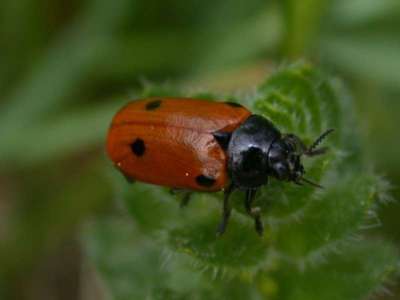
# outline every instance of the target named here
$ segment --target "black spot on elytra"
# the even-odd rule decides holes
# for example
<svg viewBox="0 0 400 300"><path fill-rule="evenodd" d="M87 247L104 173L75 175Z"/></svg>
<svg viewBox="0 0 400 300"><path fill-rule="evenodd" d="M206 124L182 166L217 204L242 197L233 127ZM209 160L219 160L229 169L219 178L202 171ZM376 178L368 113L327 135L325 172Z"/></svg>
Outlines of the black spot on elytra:
<svg viewBox="0 0 400 300"><path fill-rule="evenodd" d="M153 100L155 101L148 102L145 107L145 109L149 111L154 110L160 107L160 106L162 102L161 100Z"/></svg>
<svg viewBox="0 0 400 300"><path fill-rule="evenodd" d="M145 150L145 145L143 140L139 138L138 138L130 145L131 147L132 152L137 156L142 156L144 154Z"/></svg>
<svg viewBox="0 0 400 300"><path fill-rule="evenodd" d="M239 108L243 107L241 104L233 102L224 102L224 103L233 107L238 107Z"/></svg>
<svg viewBox="0 0 400 300"><path fill-rule="evenodd" d="M196 177L196 181L200 186L209 187L213 186L215 182L215 179L211 177L203 175L200 175Z"/></svg>

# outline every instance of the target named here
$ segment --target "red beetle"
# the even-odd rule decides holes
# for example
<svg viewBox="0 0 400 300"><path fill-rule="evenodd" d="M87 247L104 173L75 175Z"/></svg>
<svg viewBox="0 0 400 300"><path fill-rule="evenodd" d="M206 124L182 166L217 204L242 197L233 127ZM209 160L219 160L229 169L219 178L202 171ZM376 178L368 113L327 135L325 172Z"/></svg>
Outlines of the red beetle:
<svg viewBox="0 0 400 300"><path fill-rule="evenodd" d="M281 180L292 181L298 184L304 182L318 186L303 177L304 169L300 160L301 155L313 156L324 153L324 149L314 149L331 130L326 131L309 147L305 146L298 137L292 134L281 134L270 121L261 116L253 114L241 105L230 102L215 102L185 98L162 98L158 97L134 101L123 107L114 117L107 138L107 151L110 158L127 179L132 181L136 180L178 189L210 192L224 189L224 204L222 220L217 231L220 235L224 232L230 215L229 196L235 188L246 191L245 203L246 211L254 218L256 231L262 235L263 227L260 217L259 208L252 208L252 202L259 187L267 183L268 177L273 176Z"/></svg>

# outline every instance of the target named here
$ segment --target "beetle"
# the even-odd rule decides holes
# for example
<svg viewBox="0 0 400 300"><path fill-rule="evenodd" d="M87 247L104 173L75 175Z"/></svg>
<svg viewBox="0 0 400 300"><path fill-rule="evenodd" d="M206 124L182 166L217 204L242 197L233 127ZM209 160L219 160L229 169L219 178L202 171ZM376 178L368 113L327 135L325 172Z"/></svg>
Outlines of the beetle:
<svg viewBox="0 0 400 300"><path fill-rule="evenodd" d="M326 130L308 148L295 134L283 134L265 117L252 113L240 104L229 102L206 101L198 99L183 98L154 97L130 102L115 114L109 129L107 139L107 153L116 166L129 181L140 181L176 189L211 192L224 190L222 218L217 230L217 235L225 232L231 212L229 197L236 188L245 192L244 204L246 211L254 220L256 232L262 236L263 228L259 207L252 207L257 190L268 183L268 178L273 177L282 181L290 181L300 185L307 183L317 188L321 186L303 177L305 171L301 161L302 155L313 156L325 153L326 148L316 148L320 143L333 129Z"/></svg>

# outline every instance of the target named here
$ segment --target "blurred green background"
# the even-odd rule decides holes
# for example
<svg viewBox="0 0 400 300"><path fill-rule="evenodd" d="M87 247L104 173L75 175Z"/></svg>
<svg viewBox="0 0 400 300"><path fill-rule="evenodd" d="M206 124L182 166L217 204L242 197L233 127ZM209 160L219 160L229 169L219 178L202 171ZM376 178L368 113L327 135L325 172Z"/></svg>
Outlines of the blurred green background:
<svg viewBox="0 0 400 300"><path fill-rule="evenodd" d="M233 93L240 98L241 91L250 91L267 77L273 69L299 59L307 59L345 82L356 102L356 113L352 116L360 125L366 153L378 172L391 181L395 198L399 196L400 172L400 139L397 131L400 106L400 2L396 0L281 0L213 0L163 0L87 0L83 1L37 0L3 0L0 12L0 293L6 299L108 299L106 293L95 279L96 271L87 265L80 241L82 226L95 215L108 215L118 209L114 190L110 185L110 164L104 154L104 140L111 117L122 104L156 85L161 89L173 86L192 92L207 91L218 93ZM400 208L397 201L378 208L382 226L373 233L400 244ZM390 288L392 294L382 295L380 299L400 299L394 282Z"/></svg>

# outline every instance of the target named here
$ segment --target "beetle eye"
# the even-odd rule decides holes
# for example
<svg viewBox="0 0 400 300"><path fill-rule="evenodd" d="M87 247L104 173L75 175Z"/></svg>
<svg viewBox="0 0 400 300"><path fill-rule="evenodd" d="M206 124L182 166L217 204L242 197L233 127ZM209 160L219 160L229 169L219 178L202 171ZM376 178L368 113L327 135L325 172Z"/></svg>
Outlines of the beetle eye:
<svg viewBox="0 0 400 300"><path fill-rule="evenodd" d="M283 180L287 178L288 176L288 172L289 170L285 163L277 163L274 165L274 169L278 178L278 179Z"/></svg>
<svg viewBox="0 0 400 300"><path fill-rule="evenodd" d="M282 148L279 144L275 144L270 151L269 156L271 163L277 162L281 162L286 160L287 154L287 150Z"/></svg>

